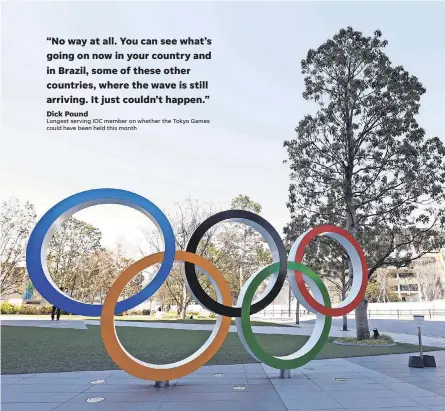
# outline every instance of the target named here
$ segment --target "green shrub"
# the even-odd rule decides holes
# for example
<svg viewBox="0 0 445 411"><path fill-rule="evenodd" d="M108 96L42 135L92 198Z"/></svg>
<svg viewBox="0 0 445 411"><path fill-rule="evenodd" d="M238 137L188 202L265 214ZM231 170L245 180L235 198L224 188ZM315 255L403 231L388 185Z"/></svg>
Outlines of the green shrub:
<svg viewBox="0 0 445 411"><path fill-rule="evenodd" d="M212 313L210 313L209 316L209 318L215 318L218 316L216 314Z"/></svg>
<svg viewBox="0 0 445 411"><path fill-rule="evenodd" d="M127 315L135 316L142 315L142 310L129 310L128 312L127 310Z"/></svg>
<svg viewBox="0 0 445 411"><path fill-rule="evenodd" d="M42 315L46 315L51 314L52 308L52 306L48 305L41 305L38 310L38 314Z"/></svg>
<svg viewBox="0 0 445 411"><path fill-rule="evenodd" d="M142 315L151 315L151 310L149 309L143 309L142 311Z"/></svg>
<svg viewBox="0 0 445 411"><path fill-rule="evenodd" d="M19 314L28 315L34 315L39 314L39 307L38 307L31 305L25 305L27 304L20 306L18 312Z"/></svg>
<svg viewBox="0 0 445 411"><path fill-rule="evenodd" d="M361 340L357 340L356 338L352 337L341 337L336 339L335 341L345 343L355 344L360 345L360 344L371 345L377 345L394 344L394 342L393 338L389 336L381 333L377 339L373 338Z"/></svg>
<svg viewBox="0 0 445 411"><path fill-rule="evenodd" d="M15 305L8 302L6 302L1 304L0 305L0 310L1 314L16 314L20 309L20 307Z"/></svg>

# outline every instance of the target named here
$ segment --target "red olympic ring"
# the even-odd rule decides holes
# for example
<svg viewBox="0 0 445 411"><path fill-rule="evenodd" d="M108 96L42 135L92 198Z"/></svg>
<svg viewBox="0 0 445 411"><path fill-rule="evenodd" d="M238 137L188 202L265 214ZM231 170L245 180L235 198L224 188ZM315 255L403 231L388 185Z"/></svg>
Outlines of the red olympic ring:
<svg viewBox="0 0 445 411"><path fill-rule="evenodd" d="M305 250L312 239L318 235L326 235L333 238L342 243L341 237L349 243L351 247L348 247L345 243L341 244L349 254L349 258L353 260L352 251L356 253L355 264L356 269L360 268L360 274L361 278L356 278L356 274L354 271L354 260L353 262L353 286L350 288L354 288L354 281L356 281L355 286L357 293L355 297L346 305L341 304L337 307L327 307L321 304L314 299L306 287L304 281L302 272L295 271L295 277L300 293L309 305L316 311L327 316L336 317L346 315L357 307L364 298L368 281L368 269L364 253L356 239L347 231L339 227L328 225L322 225L307 231L296 240L295 262L302 263ZM292 249L288 259L291 259Z"/></svg>

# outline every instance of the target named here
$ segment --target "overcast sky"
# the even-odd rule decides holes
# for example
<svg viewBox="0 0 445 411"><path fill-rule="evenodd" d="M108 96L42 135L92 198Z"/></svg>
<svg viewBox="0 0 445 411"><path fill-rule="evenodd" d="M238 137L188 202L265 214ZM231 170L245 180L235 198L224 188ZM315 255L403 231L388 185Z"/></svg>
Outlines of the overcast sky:
<svg viewBox="0 0 445 411"><path fill-rule="evenodd" d="M351 26L369 36L378 28L389 42L386 52L395 65L400 65L419 78L428 91L423 98L419 121L429 136L445 137L445 55L444 2L322 2L174 3L107 2L93 3L25 3L3 4L2 23L2 113L1 187L3 200L15 196L34 203L40 216L55 203L74 193L92 188L109 187L127 189L147 197L167 213L174 211L176 202L192 197L222 209L228 208L232 198L242 192L263 205L263 214L280 232L289 218L286 206L289 178L283 141L295 137L294 127L312 107L302 98L303 82L299 64L309 48L317 47L344 27ZM136 132L63 133L45 131L46 94L46 53L57 51L45 40L49 36L66 38L115 37L155 38L212 37L212 60L195 62L163 62L159 67L177 66L193 68L189 81L209 80L211 99L204 104L179 107L164 105L119 105L89 108L91 116L114 118L165 117L211 119L211 125L156 125L142 127ZM78 215L104 230L104 245L122 241L137 248L140 240L139 228L147 224L145 218L120 206L99 206ZM101 62L91 66L112 68L117 62ZM76 68L80 63L64 61L60 65ZM143 65L152 68L153 62L147 61Z"/></svg>

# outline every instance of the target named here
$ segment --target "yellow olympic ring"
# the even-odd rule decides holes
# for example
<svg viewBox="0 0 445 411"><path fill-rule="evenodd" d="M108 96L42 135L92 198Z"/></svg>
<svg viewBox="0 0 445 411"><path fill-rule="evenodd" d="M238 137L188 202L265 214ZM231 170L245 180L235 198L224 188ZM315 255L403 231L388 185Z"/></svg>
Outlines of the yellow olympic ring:
<svg viewBox="0 0 445 411"><path fill-rule="evenodd" d="M215 328L203 346L196 352L185 359L175 363L159 365L146 363L133 357L121 344L117 336L114 321L115 308L120 294L127 284L141 271L155 264L163 261L164 251L143 258L130 266L118 277L111 287L105 299L102 311L100 324L103 343L111 359L122 369L134 376L143 379L155 381L160 380L173 380L191 373L201 367L213 357L222 345L228 333L232 318L218 315ZM175 260L193 263L201 268L203 272L212 283L218 296L219 301L228 306L232 306L232 296L227 283L221 272L209 261L202 257L192 253L183 251L176 251Z"/></svg>

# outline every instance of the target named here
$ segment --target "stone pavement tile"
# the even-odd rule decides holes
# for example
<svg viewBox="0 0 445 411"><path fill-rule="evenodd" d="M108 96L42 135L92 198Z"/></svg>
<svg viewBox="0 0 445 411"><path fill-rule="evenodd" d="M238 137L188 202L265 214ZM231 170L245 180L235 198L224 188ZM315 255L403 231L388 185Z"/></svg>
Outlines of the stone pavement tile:
<svg viewBox="0 0 445 411"><path fill-rule="evenodd" d="M248 384L251 386L257 386L272 385L273 387L272 381L271 383L270 379L265 379L255 378L253 379L248 379Z"/></svg>
<svg viewBox="0 0 445 411"><path fill-rule="evenodd" d="M3 393L9 393L13 394L28 393L80 393L90 388L92 384L72 384L74 385L63 384L59 385L55 384L48 385L36 384L24 385L14 384L4 387L2 390Z"/></svg>
<svg viewBox="0 0 445 411"><path fill-rule="evenodd" d="M445 376L437 375L430 375L423 378L426 380L436 382L445 386Z"/></svg>
<svg viewBox="0 0 445 411"><path fill-rule="evenodd" d="M316 369L310 370L312 369L301 370L301 374L306 375L304 376L310 377L313 375L323 375L330 376L335 375L339 373L343 373L348 374L355 373L355 371L350 371L352 370L343 367L339 367L335 369L325 369L327 370L320 369Z"/></svg>
<svg viewBox="0 0 445 411"><path fill-rule="evenodd" d="M238 411L287 411L287 409L281 400L277 397L276 401L252 403L252 401L214 401L198 402L192 401L170 402L164 402L158 411L231 411L229 410Z"/></svg>
<svg viewBox="0 0 445 411"><path fill-rule="evenodd" d="M76 396L69 401L66 402L71 403L85 403L88 398L97 397L103 397L109 403L120 403L123 408L123 403L144 402L144 403L157 402L155 403L162 402L167 397L169 393L165 392L162 394L147 390L148 391L132 392L85 392ZM92 404L91 407L95 407L95 404Z"/></svg>
<svg viewBox="0 0 445 411"><path fill-rule="evenodd" d="M439 395L438 395L434 397L427 396L429 397L427 397L413 398L414 401L421 405L426 407L433 406L442 406L445 411L445 397L443 397Z"/></svg>
<svg viewBox="0 0 445 411"><path fill-rule="evenodd" d="M367 390L351 390L346 393L343 391L330 391L329 394L332 398L337 399L341 399L345 397L346 394L348 398L354 399L353 398L359 399L386 398L399 398L405 395L396 392L389 389L381 390Z"/></svg>
<svg viewBox="0 0 445 411"><path fill-rule="evenodd" d="M28 374L4 374L0 377L17 378L27 378L37 375L34 373L30 373Z"/></svg>
<svg viewBox="0 0 445 411"><path fill-rule="evenodd" d="M7 386L12 384L16 384L16 383L25 379L24 377L16 377L6 376L2 376L1 379L1 386Z"/></svg>
<svg viewBox="0 0 445 411"><path fill-rule="evenodd" d="M210 365L202 367L193 373L193 374L206 373L244 373L244 365L242 364L234 364L232 365Z"/></svg>
<svg viewBox="0 0 445 411"><path fill-rule="evenodd" d="M1 399L2 403L15 403L19 402L26 403L62 403L67 401L73 398L79 394L77 393L40 393L42 392L36 393L22 392L20 393L2 392L2 397Z"/></svg>
<svg viewBox="0 0 445 411"><path fill-rule="evenodd" d="M429 381L421 381L419 382L414 382L413 385L415 385L420 388L422 388L433 392L437 392L435 391L444 387L443 385L435 382Z"/></svg>
<svg viewBox="0 0 445 411"><path fill-rule="evenodd" d="M177 385L225 385L230 384L228 385L248 384L247 378L233 378L229 379L221 378L197 379L190 379L186 377L178 380Z"/></svg>
<svg viewBox="0 0 445 411"><path fill-rule="evenodd" d="M174 386L174 393L189 393L191 394L203 392L208 393L224 393L241 392L239 391L246 392L253 391L249 385L239 385L246 388L242 390L235 390L233 387L237 385L209 385L204 387L196 386ZM271 383L268 387L262 386L260 392L274 392L274 388Z"/></svg>
<svg viewBox="0 0 445 411"><path fill-rule="evenodd" d="M400 406L390 407L383 407L375 408L376 411L431 411L431 409L419 405L415 406L409 406L407 407L403 406L399 407ZM347 411L362 411L365 409L363 408L346 408ZM442 409L439 411L443 411Z"/></svg>
<svg viewBox="0 0 445 411"><path fill-rule="evenodd" d="M269 381L269 384L249 384L250 391L253 392L266 392L271 391L276 392L276 387L274 387Z"/></svg>
<svg viewBox="0 0 445 411"><path fill-rule="evenodd" d="M123 385L130 386L134 385L147 386L153 386L155 382L140 379L138 378L133 377L133 378L122 379L116 378L107 378L106 380L106 384L109 385ZM170 385L172 385L172 381L170 381Z"/></svg>
<svg viewBox="0 0 445 411"><path fill-rule="evenodd" d="M404 382L397 378L392 377L388 377L384 374L380 374L382 375L379 377L370 377L369 379L374 382L378 382L382 384L387 384Z"/></svg>
<svg viewBox="0 0 445 411"><path fill-rule="evenodd" d="M311 399L288 399L284 398L283 401L286 407L290 410L297 410L301 409L314 410L339 410L337 409L343 410L344 408L336 401L331 398Z"/></svg>
<svg viewBox="0 0 445 411"><path fill-rule="evenodd" d="M216 385L174 385L164 388L155 388L154 385L149 386L139 385L109 385L105 384L95 385L88 389L85 393L86 394L96 395L98 393L106 394L107 393L151 393L154 395L165 394L173 392L176 393L198 393L203 392L214 393L221 392L225 393L238 392L233 389L234 384ZM243 391L251 391L250 386L246 384ZM273 387L270 383L270 386L273 390Z"/></svg>
<svg viewBox="0 0 445 411"><path fill-rule="evenodd" d="M106 377L109 379L135 379L137 378L123 371L121 372L115 372L111 373Z"/></svg>
<svg viewBox="0 0 445 411"><path fill-rule="evenodd" d="M82 384L86 385L90 384L93 379L90 377L65 378L58 379L56 378L40 378L32 377L30 378L22 379L15 384L20 385L77 385Z"/></svg>
<svg viewBox="0 0 445 411"><path fill-rule="evenodd" d="M111 402L106 400L96 403L82 403L68 402L63 404L53 411L89 411L87 410L96 411L124 411L122 410L129 411L158 411L162 404L161 402L153 402L143 403L139 402L127 403L125 404L124 409L122 403L118 402Z"/></svg>
<svg viewBox="0 0 445 411"><path fill-rule="evenodd" d="M435 411L443 411L443 406L430 406L429 405L428 410Z"/></svg>
<svg viewBox="0 0 445 411"><path fill-rule="evenodd" d="M377 383L369 383L363 382L365 383L360 384L353 382L349 383L347 382L333 382L331 383L327 383L319 384L318 386L328 393L338 391L348 391L365 390L369 391L386 390L385 386Z"/></svg>
<svg viewBox="0 0 445 411"><path fill-rule="evenodd" d="M431 381L426 379L422 376L400 376L396 378L403 382L409 383L426 382Z"/></svg>
<svg viewBox="0 0 445 411"><path fill-rule="evenodd" d="M110 376L111 371L77 371L73 372L69 372L49 373L39 373L32 375L35 378L60 379L69 378L67 379L78 378L91 378L91 380L100 379L104 379Z"/></svg>
<svg viewBox="0 0 445 411"><path fill-rule="evenodd" d="M150 384L144 383L146 384L108 384L108 381L103 384L92 385L84 392L88 394L91 393L117 393L152 392L154 393L167 391L173 389L174 385L173 383L168 387L158 389L154 387L154 383Z"/></svg>
<svg viewBox="0 0 445 411"><path fill-rule="evenodd" d="M247 373L244 375L248 378L246 379L257 379L259 378L264 379L268 379L268 377L266 373Z"/></svg>
<svg viewBox="0 0 445 411"><path fill-rule="evenodd" d="M337 401L326 393L319 393L309 392L305 393L303 392L298 394L290 393L279 393L280 396L284 403L289 407L288 402L292 403L292 404L296 402L301 403L306 402L310 402L314 401L321 404L330 403ZM292 409L295 406L291 406Z"/></svg>
<svg viewBox="0 0 445 411"><path fill-rule="evenodd" d="M385 375L380 372L373 370L368 369L364 367L360 367L355 370L354 371L365 377L370 378L377 378L386 377L386 375Z"/></svg>
<svg viewBox="0 0 445 411"><path fill-rule="evenodd" d="M444 397L445 397L445 387L441 387L437 388L437 387L435 388L429 388L428 391L430 391L430 392L438 394Z"/></svg>
<svg viewBox="0 0 445 411"><path fill-rule="evenodd" d="M245 364L244 363L243 368L246 373L264 373L264 370L260 363L257 363L253 364Z"/></svg>
<svg viewBox="0 0 445 411"><path fill-rule="evenodd" d="M241 378L245 377L245 375L244 371L241 373L231 373L220 371L220 372L208 374L209 373L192 373L182 378L191 379L217 379L222 380L220 379L230 380L236 378ZM223 375L218 375L218 374L222 374Z"/></svg>
<svg viewBox="0 0 445 411"><path fill-rule="evenodd" d="M410 398L415 397L433 396L438 395L433 392L423 389L411 384L400 382L402 383L387 384L386 387L390 390L392 390Z"/></svg>
<svg viewBox="0 0 445 411"><path fill-rule="evenodd" d="M318 374L311 375L310 380L317 382L323 383L340 382L351 382L358 383L371 381L372 382L377 382L377 379L372 380L372 379L361 376L358 374L353 376L345 374L339 373L337 374L330 374L326 375ZM347 379L345 380L342 379Z"/></svg>
<svg viewBox="0 0 445 411"><path fill-rule="evenodd" d="M109 373L109 377L116 377L120 375L125 376L129 376L131 375L124 371L119 369L120 370L112 370L106 371Z"/></svg>
<svg viewBox="0 0 445 411"><path fill-rule="evenodd" d="M230 400L237 401L249 401L253 403L261 403L275 400L279 397L276 392L271 390L264 392L240 392L236 391L226 392L208 392L204 390L200 392L191 393L172 390L168 390L155 392L151 390L128 393L123 392L119 393L102 393L98 392L92 393L82 393L74 398L69 402L83 402L90 397L104 397L107 401L124 403L129 402L167 402L198 401L202 402L213 401L226 401Z"/></svg>
<svg viewBox="0 0 445 411"><path fill-rule="evenodd" d="M320 389L318 390L296 390L288 389L293 387L276 387L277 392L283 400L289 400L293 399L304 400L317 400L315 399L324 400L328 400L332 399L332 397ZM286 388L287 390L283 390L282 388Z"/></svg>
<svg viewBox="0 0 445 411"><path fill-rule="evenodd" d="M380 398L376 397L359 399L361 398L349 398L346 393L343 398L338 398L337 401L345 408L367 408L376 409L380 407L411 407L418 406L419 404L405 397L401 396L394 398Z"/></svg>
<svg viewBox="0 0 445 411"><path fill-rule="evenodd" d="M1 403L1 411L51 411L58 407L58 406L62 404L54 403Z"/></svg>
<svg viewBox="0 0 445 411"><path fill-rule="evenodd" d="M301 372L305 374L314 373L318 373L322 372L327 374L334 373L339 372L337 371L346 372L351 372L351 368L344 365L332 365L332 366L323 364L325 365L322 366L318 364L313 366L311 362L309 367L308 366L300 368Z"/></svg>
<svg viewBox="0 0 445 411"><path fill-rule="evenodd" d="M291 379L281 379L277 377L273 378L270 378L270 382L274 385L276 386L281 385L286 385L297 386L295 385L309 387L317 386L317 385L314 381L307 379L289 378Z"/></svg>
<svg viewBox="0 0 445 411"><path fill-rule="evenodd" d="M270 389L259 392L239 391L210 393L208 392L191 393L183 392L175 392L169 393L169 395L165 397L164 402L193 401L199 401L204 403L210 401L232 401L249 402L253 404L274 403L281 400L277 392L271 389Z"/></svg>

